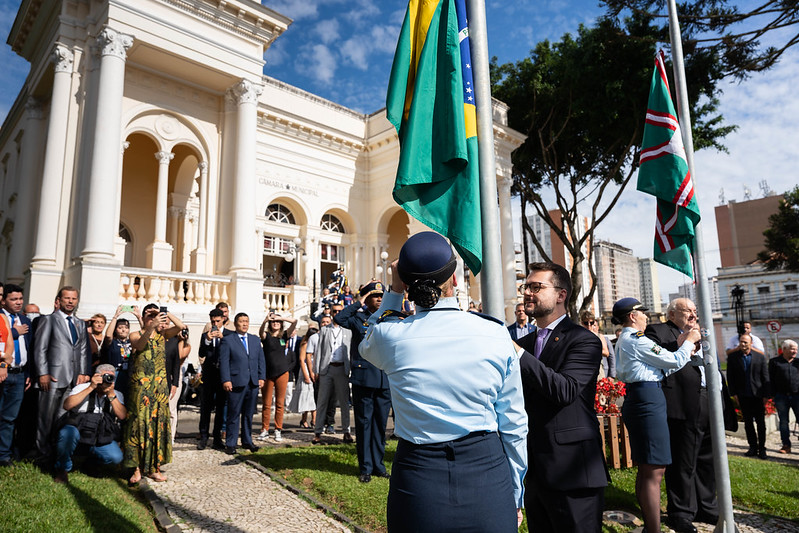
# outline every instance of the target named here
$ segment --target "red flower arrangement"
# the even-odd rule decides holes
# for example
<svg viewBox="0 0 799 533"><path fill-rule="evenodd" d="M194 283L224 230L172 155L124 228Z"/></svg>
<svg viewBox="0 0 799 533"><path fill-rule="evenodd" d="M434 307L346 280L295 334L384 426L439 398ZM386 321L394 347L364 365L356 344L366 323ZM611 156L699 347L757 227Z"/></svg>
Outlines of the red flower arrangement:
<svg viewBox="0 0 799 533"><path fill-rule="evenodd" d="M621 413L616 402L617 399L626 395L626 388L624 383L610 378L603 378L597 381L595 400L595 409L598 414L609 415L616 415Z"/></svg>

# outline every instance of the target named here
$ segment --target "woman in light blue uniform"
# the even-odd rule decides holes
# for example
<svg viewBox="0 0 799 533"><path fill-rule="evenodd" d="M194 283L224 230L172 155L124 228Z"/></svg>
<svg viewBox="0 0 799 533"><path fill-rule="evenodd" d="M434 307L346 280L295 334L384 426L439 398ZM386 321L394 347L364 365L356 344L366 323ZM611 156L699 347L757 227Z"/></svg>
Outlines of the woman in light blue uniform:
<svg viewBox="0 0 799 533"><path fill-rule="evenodd" d="M666 376L680 369L689 362L694 349L694 343L701 338L698 328L685 332L678 339L680 347L675 353L666 350L644 335L643 331L647 324L646 308L635 298L624 298L614 303L612 320L614 324L622 324L623 330L616 345L617 363L617 378L625 383L627 392L622 408L622 416L629 433L632 457L638 466L636 481L636 495L644 517L645 530L651 533L660 532L660 487L665 468L672 461L667 420L666 402L661 387L661 380Z"/></svg>
<svg viewBox="0 0 799 533"><path fill-rule="evenodd" d="M388 530L394 532L440 532L445 531L516 532L523 502L523 480L527 465L527 417L524 406L518 356L503 323L459 310L453 288L456 259L448 242L436 232L423 232L410 237L393 266L393 284L383 299L380 309L369 318L370 326L359 348L363 357L388 374L395 417L395 434L400 438L391 476L387 507ZM416 303L416 314L402 319L402 298L407 285L409 299Z"/></svg>

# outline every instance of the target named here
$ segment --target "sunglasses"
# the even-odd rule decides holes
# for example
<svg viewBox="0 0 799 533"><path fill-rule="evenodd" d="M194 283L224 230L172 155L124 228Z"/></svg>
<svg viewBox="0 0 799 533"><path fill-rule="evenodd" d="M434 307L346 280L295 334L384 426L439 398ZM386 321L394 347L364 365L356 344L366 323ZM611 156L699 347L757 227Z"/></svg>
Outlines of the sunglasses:
<svg viewBox="0 0 799 533"><path fill-rule="evenodd" d="M582 325L586 326L591 325L595 325L597 322L595 320L591 320L589 321L584 321L583 320Z"/></svg>

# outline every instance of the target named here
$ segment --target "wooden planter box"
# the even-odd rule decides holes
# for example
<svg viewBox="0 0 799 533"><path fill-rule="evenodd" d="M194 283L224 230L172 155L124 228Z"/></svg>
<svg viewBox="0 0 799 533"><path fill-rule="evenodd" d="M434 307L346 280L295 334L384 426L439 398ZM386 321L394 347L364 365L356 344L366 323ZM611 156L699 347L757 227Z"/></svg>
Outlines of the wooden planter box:
<svg viewBox="0 0 799 533"><path fill-rule="evenodd" d="M626 428L620 415L597 415L601 436L602 434L602 446L608 467L613 469L628 468L633 466L628 433Z"/></svg>

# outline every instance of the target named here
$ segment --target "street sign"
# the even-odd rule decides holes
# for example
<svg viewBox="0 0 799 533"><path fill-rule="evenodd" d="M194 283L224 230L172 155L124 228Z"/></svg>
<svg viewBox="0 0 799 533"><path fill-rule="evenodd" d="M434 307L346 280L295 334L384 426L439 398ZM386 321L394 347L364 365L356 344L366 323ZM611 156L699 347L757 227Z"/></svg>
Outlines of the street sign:
<svg viewBox="0 0 799 533"><path fill-rule="evenodd" d="M771 333L776 333L780 331L781 329L781 324L779 321L773 320L768 322L767 322L766 326L767 330Z"/></svg>

